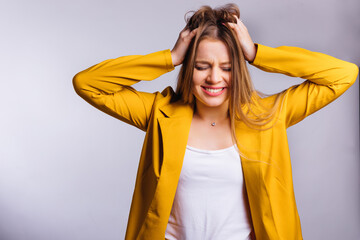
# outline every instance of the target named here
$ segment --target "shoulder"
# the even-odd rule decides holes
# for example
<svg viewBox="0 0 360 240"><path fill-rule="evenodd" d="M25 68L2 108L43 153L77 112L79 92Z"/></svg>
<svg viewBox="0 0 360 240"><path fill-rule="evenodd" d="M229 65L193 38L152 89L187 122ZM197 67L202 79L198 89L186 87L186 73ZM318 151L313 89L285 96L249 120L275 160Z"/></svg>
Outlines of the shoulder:
<svg viewBox="0 0 360 240"><path fill-rule="evenodd" d="M176 101L178 98L177 94L175 92L171 86L168 86L160 92L156 92L155 95L156 95L155 100L155 104L158 106L163 106L171 103L172 102Z"/></svg>
<svg viewBox="0 0 360 240"><path fill-rule="evenodd" d="M154 105L154 111L159 111L167 117L173 117L173 116L177 117L192 116L192 106L193 105L184 103L180 97L176 94L171 86L167 86L161 93L159 92L156 93L156 97Z"/></svg>
<svg viewBox="0 0 360 240"><path fill-rule="evenodd" d="M168 86L160 92L153 93L155 94L154 108L162 108L162 107L170 105L174 107L175 108L177 104L175 103L181 102L181 100L180 98L175 92L171 86Z"/></svg>

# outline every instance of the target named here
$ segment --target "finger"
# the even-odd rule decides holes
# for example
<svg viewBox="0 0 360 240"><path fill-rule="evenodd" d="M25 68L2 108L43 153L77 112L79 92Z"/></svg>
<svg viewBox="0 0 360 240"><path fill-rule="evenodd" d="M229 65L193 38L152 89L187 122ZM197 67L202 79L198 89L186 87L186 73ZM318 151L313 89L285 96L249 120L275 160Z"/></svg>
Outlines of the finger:
<svg viewBox="0 0 360 240"><path fill-rule="evenodd" d="M240 26L246 27L245 26L243 22L242 19L240 19L235 15L233 15L237 21L237 24Z"/></svg>
<svg viewBox="0 0 360 240"><path fill-rule="evenodd" d="M179 39L183 39L182 40L186 39L190 32L190 30L188 29L184 29L186 30L181 31L179 35Z"/></svg>
<svg viewBox="0 0 360 240"><path fill-rule="evenodd" d="M239 27L240 26L242 28L246 29L246 27L242 20L243 19L237 19L237 23Z"/></svg>
<svg viewBox="0 0 360 240"><path fill-rule="evenodd" d="M197 29L193 29L190 33L190 29L189 32L185 37L186 40L190 41L196 34L198 29L196 28Z"/></svg>
<svg viewBox="0 0 360 240"><path fill-rule="evenodd" d="M237 25L236 23L227 22L227 24L230 28L235 29ZM225 24L224 24L225 26L227 25Z"/></svg>
<svg viewBox="0 0 360 240"><path fill-rule="evenodd" d="M198 28L196 28L192 30L189 34L191 37L191 38L195 36L198 30Z"/></svg>
<svg viewBox="0 0 360 240"><path fill-rule="evenodd" d="M238 20L240 19L236 16L238 15L234 15L232 16L236 19L236 23L238 23L240 21L242 20Z"/></svg>

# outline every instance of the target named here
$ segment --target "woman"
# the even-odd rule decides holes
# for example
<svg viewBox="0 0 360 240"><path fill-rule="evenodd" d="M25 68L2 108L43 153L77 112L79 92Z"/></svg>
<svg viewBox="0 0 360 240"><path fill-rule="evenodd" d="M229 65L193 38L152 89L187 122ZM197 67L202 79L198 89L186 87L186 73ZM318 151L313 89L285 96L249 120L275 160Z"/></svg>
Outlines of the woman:
<svg viewBox="0 0 360 240"><path fill-rule="evenodd" d="M235 4L216 9L202 7L189 18L173 49L140 56L129 56L106 60L77 74L73 81L76 92L89 103L107 113L146 132L127 228L126 239L278 239L302 239L300 223L294 196L290 159L285 128L295 124L337 98L355 82L358 72L356 65L322 54L295 47L284 47L273 48L253 43L244 24L239 19L239 11ZM253 89L246 65L246 61L262 70L306 79L308 80L272 96L262 97ZM181 64L176 93L169 87L159 93L138 92L130 86L141 80L151 81Z"/></svg>

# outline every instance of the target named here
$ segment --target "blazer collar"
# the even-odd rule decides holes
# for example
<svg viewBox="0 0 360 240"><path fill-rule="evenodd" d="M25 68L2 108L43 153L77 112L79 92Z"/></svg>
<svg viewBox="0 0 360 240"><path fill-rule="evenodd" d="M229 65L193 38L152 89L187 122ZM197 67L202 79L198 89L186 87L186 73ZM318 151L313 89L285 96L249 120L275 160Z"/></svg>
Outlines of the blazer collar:
<svg viewBox="0 0 360 240"><path fill-rule="evenodd" d="M162 113L167 117L183 117L192 119L193 113L193 105L191 104L187 104L181 102L181 101L177 101L163 106L159 108Z"/></svg>

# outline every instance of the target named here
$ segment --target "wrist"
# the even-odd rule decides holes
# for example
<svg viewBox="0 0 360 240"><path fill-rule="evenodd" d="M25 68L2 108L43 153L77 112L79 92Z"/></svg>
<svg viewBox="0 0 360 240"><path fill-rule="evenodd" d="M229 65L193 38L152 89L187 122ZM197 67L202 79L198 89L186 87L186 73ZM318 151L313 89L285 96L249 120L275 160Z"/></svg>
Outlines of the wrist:
<svg viewBox="0 0 360 240"><path fill-rule="evenodd" d="M179 65L178 60L178 58L175 52L173 51L171 51L171 56L172 62L174 67Z"/></svg>
<svg viewBox="0 0 360 240"><path fill-rule="evenodd" d="M251 53L247 58L246 60L250 63L252 63L255 59L257 52L257 48L258 48L257 44L254 44L253 47L254 48L250 51Z"/></svg>

